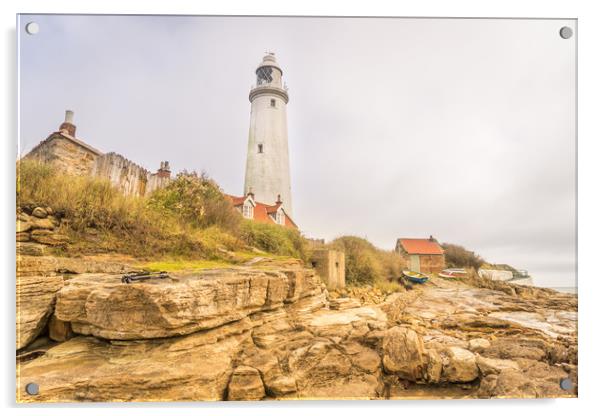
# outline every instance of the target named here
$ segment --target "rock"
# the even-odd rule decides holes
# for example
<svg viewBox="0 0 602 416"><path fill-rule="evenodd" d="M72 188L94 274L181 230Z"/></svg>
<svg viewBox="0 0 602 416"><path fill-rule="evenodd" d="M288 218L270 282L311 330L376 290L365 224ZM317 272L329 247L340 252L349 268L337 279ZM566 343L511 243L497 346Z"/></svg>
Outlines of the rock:
<svg viewBox="0 0 602 416"><path fill-rule="evenodd" d="M56 293L60 290L63 285L63 280L62 276L18 276L16 288L17 314L16 348L20 349L26 346L38 336L45 326L54 306Z"/></svg>
<svg viewBox="0 0 602 416"><path fill-rule="evenodd" d="M52 275L58 273L80 274L89 273L112 273L110 274L124 273L135 269L120 258L116 260L109 256L105 257L101 256L92 256L77 258L61 257L57 257L45 255L41 256L34 256L22 255L17 258L17 275Z"/></svg>
<svg viewBox="0 0 602 416"><path fill-rule="evenodd" d="M381 358L377 352L356 342L341 345L345 353L351 360L352 365L365 372L371 374L377 373L381 365Z"/></svg>
<svg viewBox="0 0 602 416"><path fill-rule="evenodd" d="M341 311L325 310L317 311L308 316L302 317L301 323L313 334L317 336L347 338L351 339L356 338L363 338L370 330L369 324L373 327L386 327L387 318L385 314L377 308L373 307L362 307L360 308L348 309Z"/></svg>
<svg viewBox="0 0 602 416"><path fill-rule="evenodd" d="M336 310L342 310L361 307L361 304L358 299L346 297L341 297L339 298L330 300L330 308Z"/></svg>
<svg viewBox="0 0 602 416"><path fill-rule="evenodd" d="M69 238L63 235L54 232L50 230L42 229L36 229L31 232L31 239L39 243L53 246L57 246L66 244L69 240Z"/></svg>
<svg viewBox="0 0 602 416"><path fill-rule="evenodd" d="M505 359L520 359L518 358L530 359L538 361L545 359L547 355L545 349L545 343L534 342L520 335L515 337L500 338L492 341L490 348L483 352L483 355L490 357L497 357Z"/></svg>
<svg viewBox="0 0 602 416"><path fill-rule="evenodd" d="M519 365L515 362L510 360L498 359L487 358L477 355L476 362L479 369L481 373L485 376L492 374L498 374L502 371L508 369L515 370L519 370Z"/></svg>
<svg viewBox="0 0 602 416"><path fill-rule="evenodd" d="M442 368L443 364L442 359L439 353L435 350L429 349L427 352L427 364L425 376L426 381L436 384L440 382L441 378Z"/></svg>
<svg viewBox="0 0 602 416"><path fill-rule="evenodd" d="M273 310L284 305L291 293L290 279L285 273L247 269L227 270L206 270L188 275L172 275L167 279L123 284L119 276L107 275L99 278L77 277L71 280L59 294L56 309L57 318L70 322L75 333L122 340L157 338L188 334L239 320L256 312ZM312 286L314 279L320 279L311 270L294 274L295 282L294 296L306 296L303 287Z"/></svg>
<svg viewBox="0 0 602 416"><path fill-rule="evenodd" d="M19 220L25 222L30 222L32 221L32 217L25 212L17 208L17 220Z"/></svg>
<svg viewBox="0 0 602 416"><path fill-rule="evenodd" d="M74 336L73 332L72 332L70 323L62 321L56 318L57 317L53 314L50 319L48 324L49 334L49 338L53 340L58 342L62 342L66 341Z"/></svg>
<svg viewBox="0 0 602 416"><path fill-rule="evenodd" d="M468 345L468 349L473 352L481 352L490 347L490 342L487 340L483 338L475 338L477 339L473 339L469 340Z"/></svg>
<svg viewBox="0 0 602 416"><path fill-rule="evenodd" d="M385 370L389 373L397 375L402 378L413 381L421 379L426 364L424 360L425 352L422 340L415 331L404 327L397 326L387 330L383 339L383 362Z"/></svg>
<svg viewBox="0 0 602 416"><path fill-rule="evenodd" d="M16 241L17 243L22 242L27 242L31 240L31 236L29 232L17 232L16 235Z"/></svg>
<svg viewBox="0 0 602 416"><path fill-rule="evenodd" d="M265 397L266 394L262 379L258 370L254 368L246 366L239 366L234 371L228 387L228 400L232 401L253 400L260 400Z"/></svg>
<svg viewBox="0 0 602 416"><path fill-rule="evenodd" d="M47 245L31 242L18 242L16 246L18 256L42 256L48 254L48 247Z"/></svg>
<svg viewBox="0 0 602 416"><path fill-rule="evenodd" d="M36 207L32 212L31 216L32 215L35 217L42 219L46 218L48 215L48 213L44 208L40 207Z"/></svg>
<svg viewBox="0 0 602 416"><path fill-rule="evenodd" d="M284 376L280 376L273 379L269 382L266 381L266 387L269 393L274 396L282 396L297 392L296 380L292 377Z"/></svg>
<svg viewBox="0 0 602 416"><path fill-rule="evenodd" d="M469 382L475 380L479 374L475 355L471 352L465 349L457 347L450 347L445 350L442 371L442 380L450 382Z"/></svg>
<svg viewBox="0 0 602 416"><path fill-rule="evenodd" d="M519 371L511 369L506 369L501 371L499 375L490 374L482 380L478 393L480 397L518 398L533 398L537 397L537 392L533 382Z"/></svg>
<svg viewBox="0 0 602 416"><path fill-rule="evenodd" d="M27 221L23 221L19 219L18 219L16 223L16 229L17 235L20 233L24 233L30 230L31 230L32 226L31 222Z"/></svg>
<svg viewBox="0 0 602 416"><path fill-rule="evenodd" d="M226 337L222 328L182 337L167 339L129 342L125 341L111 343L92 337L75 337L48 350L46 354L34 360L18 364L17 402L128 401L176 401L223 400L226 396L226 389L232 373L232 358L236 356L244 339L249 339L248 331ZM32 381L43 387L37 396L24 395L26 385Z"/></svg>
<svg viewBox="0 0 602 416"><path fill-rule="evenodd" d="M332 378L326 383L307 384L299 393L299 397L305 399L331 400L335 399L340 400L362 400L377 399L383 396L383 386L378 376L367 374L360 374L360 375Z"/></svg>
<svg viewBox="0 0 602 416"><path fill-rule="evenodd" d="M32 222L30 223L32 229L43 230L53 230L55 227L55 222L49 217L47 218L42 218L44 219L37 218L33 218Z"/></svg>
<svg viewBox="0 0 602 416"><path fill-rule="evenodd" d="M414 300L416 296L416 292L410 295L406 293L394 293L388 296L387 296L385 300L377 306L384 312L385 312L390 322L395 322L401 319L404 310L408 303Z"/></svg>
<svg viewBox="0 0 602 416"><path fill-rule="evenodd" d="M48 325L49 335L59 340L68 322L79 332L92 333L96 336L77 336L59 344L39 338L18 352L18 401L136 401L258 399L334 399L516 397L574 397L577 391L564 392L559 389L559 380L569 376L577 387L576 332L571 332L575 309L566 298L530 295L530 300L487 289L476 289L463 283L433 278L436 283L389 296L383 303L371 305L380 296L376 290L349 288L365 297L364 306L337 310L326 308L328 293L312 270L282 268L273 261L261 264L261 269L248 267L175 274L170 279L122 284L119 275L130 267L123 257L84 257L77 259L42 256L20 256L18 274L65 272L66 286L59 291L55 316ZM496 318L486 318L489 313L533 310L543 318L552 316L554 325L566 328L566 334L555 339L540 330ZM22 394L28 381L44 386L36 397ZM468 350L485 347L482 341L467 342L487 338L491 345L477 354Z"/></svg>

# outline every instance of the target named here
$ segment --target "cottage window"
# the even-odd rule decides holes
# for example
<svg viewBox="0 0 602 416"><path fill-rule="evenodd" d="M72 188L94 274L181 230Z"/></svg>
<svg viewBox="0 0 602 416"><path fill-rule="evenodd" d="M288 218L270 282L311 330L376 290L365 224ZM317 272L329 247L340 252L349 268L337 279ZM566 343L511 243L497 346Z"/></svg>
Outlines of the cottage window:
<svg viewBox="0 0 602 416"><path fill-rule="evenodd" d="M263 153L263 144L258 144L258 153Z"/></svg>
<svg viewBox="0 0 602 416"><path fill-rule="evenodd" d="M284 225L285 223L284 213L282 211L278 211L276 214L276 222L281 225Z"/></svg>
<svg viewBox="0 0 602 416"><path fill-rule="evenodd" d="M253 217L253 208L251 204L249 203L245 203L243 206L243 217L250 219L254 218Z"/></svg>
<svg viewBox="0 0 602 416"><path fill-rule="evenodd" d="M270 102L271 107L276 107L276 101L275 99L271 99Z"/></svg>

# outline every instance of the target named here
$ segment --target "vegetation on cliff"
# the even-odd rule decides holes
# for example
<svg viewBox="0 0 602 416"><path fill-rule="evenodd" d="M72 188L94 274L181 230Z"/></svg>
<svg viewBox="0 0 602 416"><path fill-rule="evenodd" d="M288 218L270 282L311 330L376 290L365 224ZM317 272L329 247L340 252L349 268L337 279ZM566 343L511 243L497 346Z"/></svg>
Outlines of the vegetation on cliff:
<svg viewBox="0 0 602 416"><path fill-rule="evenodd" d="M401 257L392 251L387 251L379 249L367 240L356 236L343 236L333 240L330 244L331 247L345 252L346 265L346 283L353 285L373 285L388 290L394 290L399 287L397 280L401 274L403 263Z"/></svg>
<svg viewBox="0 0 602 416"><path fill-rule="evenodd" d="M477 254L464 248L463 246L447 243L443 243L442 246L445 252L446 267L464 268L478 270L482 266L485 261Z"/></svg>
<svg viewBox="0 0 602 416"><path fill-rule="evenodd" d="M68 243L56 249L69 253L80 254L110 252L129 254L138 257L172 257L184 259L222 259L230 261L248 256L233 256L232 252L244 252L256 248L274 255L282 255L305 258L305 241L299 232L275 225L254 223L241 218L216 183L204 174L186 173L179 174L168 186L155 192L146 198L124 196L107 181L89 177L65 175L51 165L23 159L17 166L17 205L20 210L31 211L38 206L50 207L60 220L59 232L69 237Z"/></svg>

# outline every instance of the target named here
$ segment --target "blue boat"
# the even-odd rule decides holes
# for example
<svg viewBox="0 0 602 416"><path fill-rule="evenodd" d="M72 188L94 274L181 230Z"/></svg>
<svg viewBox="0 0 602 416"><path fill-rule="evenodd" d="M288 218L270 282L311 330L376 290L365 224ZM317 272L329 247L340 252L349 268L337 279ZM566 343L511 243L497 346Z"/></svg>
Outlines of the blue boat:
<svg viewBox="0 0 602 416"><path fill-rule="evenodd" d="M413 283L423 284L427 282L428 280L428 276L418 272L407 271L403 271L402 273L404 277L408 280Z"/></svg>

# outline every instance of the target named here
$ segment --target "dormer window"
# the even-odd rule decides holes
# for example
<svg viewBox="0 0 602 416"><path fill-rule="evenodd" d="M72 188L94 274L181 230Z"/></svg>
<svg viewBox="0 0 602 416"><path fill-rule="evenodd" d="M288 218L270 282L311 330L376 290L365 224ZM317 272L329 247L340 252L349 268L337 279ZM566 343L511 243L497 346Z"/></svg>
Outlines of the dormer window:
<svg viewBox="0 0 602 416"><path fill-rule="evenodd" d="M281 225L284 225L285 223L285 216L283 211L282 210L278 210L276 214L276 222Z"/></svg>
<svg viewBox="0 0 602 416"><path fill-rule="evenodd" d="M250 219L253 219L253 207L251 203L247 202L243 205L242 212L243 210L243 217Z"/></svg>

